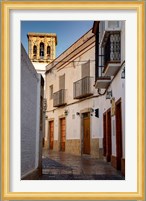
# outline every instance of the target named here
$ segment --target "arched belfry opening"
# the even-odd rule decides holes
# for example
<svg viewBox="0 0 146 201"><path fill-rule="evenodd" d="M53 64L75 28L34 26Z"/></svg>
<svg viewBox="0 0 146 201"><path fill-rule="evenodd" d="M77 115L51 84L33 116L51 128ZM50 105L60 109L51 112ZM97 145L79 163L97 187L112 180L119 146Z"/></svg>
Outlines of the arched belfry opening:
<svg viewBox="0 0 146 201"><path fill-rule="evenodd" d="M40 44L40 57L43 58L44 56L44 43L42 41Z"/></svg>
<svg viewBox="0 0 146 201"><path fill-rule="evenodd" d="M47 57L50 58L51 50L51 48L48 44L47 49Z"/></svg>
<svg viewBox="0 0 146 201"><path fill-rule="evenodd" d="M37 46L35 44L33 47L33 58L36 59L37 55Z"/></svg>

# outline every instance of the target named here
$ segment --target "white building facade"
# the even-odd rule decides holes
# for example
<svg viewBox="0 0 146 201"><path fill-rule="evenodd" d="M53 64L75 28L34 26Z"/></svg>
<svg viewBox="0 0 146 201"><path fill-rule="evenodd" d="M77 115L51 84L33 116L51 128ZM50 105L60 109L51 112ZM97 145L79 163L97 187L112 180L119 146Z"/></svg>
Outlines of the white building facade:
<svg viewBox="0 0 146 201"><path fill-rule="evenodd" d="M125 26L124 22L117 22L113 21L113 23L108 23L110 29L106 30L107 22L94 22L93 29L90 30L78 40L57 58L46 67L46 91L45 91L47 102L45 141L45 146L49 149L57 151L63 151L78 155L82 155L87 154L93 157L100 158L104 158L124 174L125 162L125 81L124 77L125 67Z"/></svg>
<svg viewBox="0 0 146 201"><path fill-rule="evenodd" d="M96 40L96 51L95 58L96 56L95 73L95 87L100 94L106 94L102 96L102 104L100 105L101 115L99 119L100 121L100 125L99 129L103 136L103 154L107 161L111 163L115 168L121 171L124 176L125 172L125 21L98 21L94 22L93 29L94 34L95 32Z"/></svg>
<svg viewBox="0 0 146 201"><path fill-rule="evenodd" d="M21 47L21 179L32 179L37 178L40 174L41 176L42 167L41 163L42 153L42 148L43 128L44 130L43 121L43 105L44 85L44 81L41 75L37 73L30 60L25 50L24 49L22 45Z"/></svg>

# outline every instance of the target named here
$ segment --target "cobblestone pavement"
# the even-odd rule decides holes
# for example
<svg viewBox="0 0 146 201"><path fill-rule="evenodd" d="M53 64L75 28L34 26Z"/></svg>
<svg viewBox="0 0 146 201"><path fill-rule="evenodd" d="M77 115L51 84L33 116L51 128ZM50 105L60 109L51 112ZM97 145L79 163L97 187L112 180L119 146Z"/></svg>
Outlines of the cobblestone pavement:
<svg viewBox="0 0 146 201"><path fill-rule="evenodd" d="M69 154L67 154L63 152L58 152L47 150L43 150L42 164L43 170L43 174L40 178L40 180L122 180L126 179L121 175L121 173L114 168L108 163L100 159L93 158L88 155L82 156L77 156Z"/></svg>

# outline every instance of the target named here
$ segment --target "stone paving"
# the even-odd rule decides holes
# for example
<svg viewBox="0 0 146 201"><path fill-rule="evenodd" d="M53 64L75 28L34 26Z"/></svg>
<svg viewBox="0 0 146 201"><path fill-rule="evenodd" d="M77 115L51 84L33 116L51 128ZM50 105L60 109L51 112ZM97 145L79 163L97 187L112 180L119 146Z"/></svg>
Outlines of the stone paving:
<svg viewBox="0 0 146 201"><path fill-rule="evenodd" d="M126 179L121 175L121 173L114 168L108 163L100 159L93 158L88 155L81 156L77 156L69 154L62 152L58 152L47 150L43 150L42 164L43 170L43 175L38 179L43 180L122 180Z"/></svg>

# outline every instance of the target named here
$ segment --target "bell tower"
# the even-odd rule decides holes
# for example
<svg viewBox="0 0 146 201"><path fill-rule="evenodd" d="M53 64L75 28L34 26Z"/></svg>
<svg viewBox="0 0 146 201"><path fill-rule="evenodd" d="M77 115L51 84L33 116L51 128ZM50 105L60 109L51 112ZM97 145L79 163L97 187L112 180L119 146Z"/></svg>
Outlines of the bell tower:
<svg viewBox="0 0 146 201"><path fill-rule="evenodd" d="M28 36L28 53L29 57L35 68L37 72L42 74L43 77L45 77L45 68L47 64L51 62L51 61L55 59L56 55L56 54L57 37L55 33L28 33L27 38Z"/></svg>

